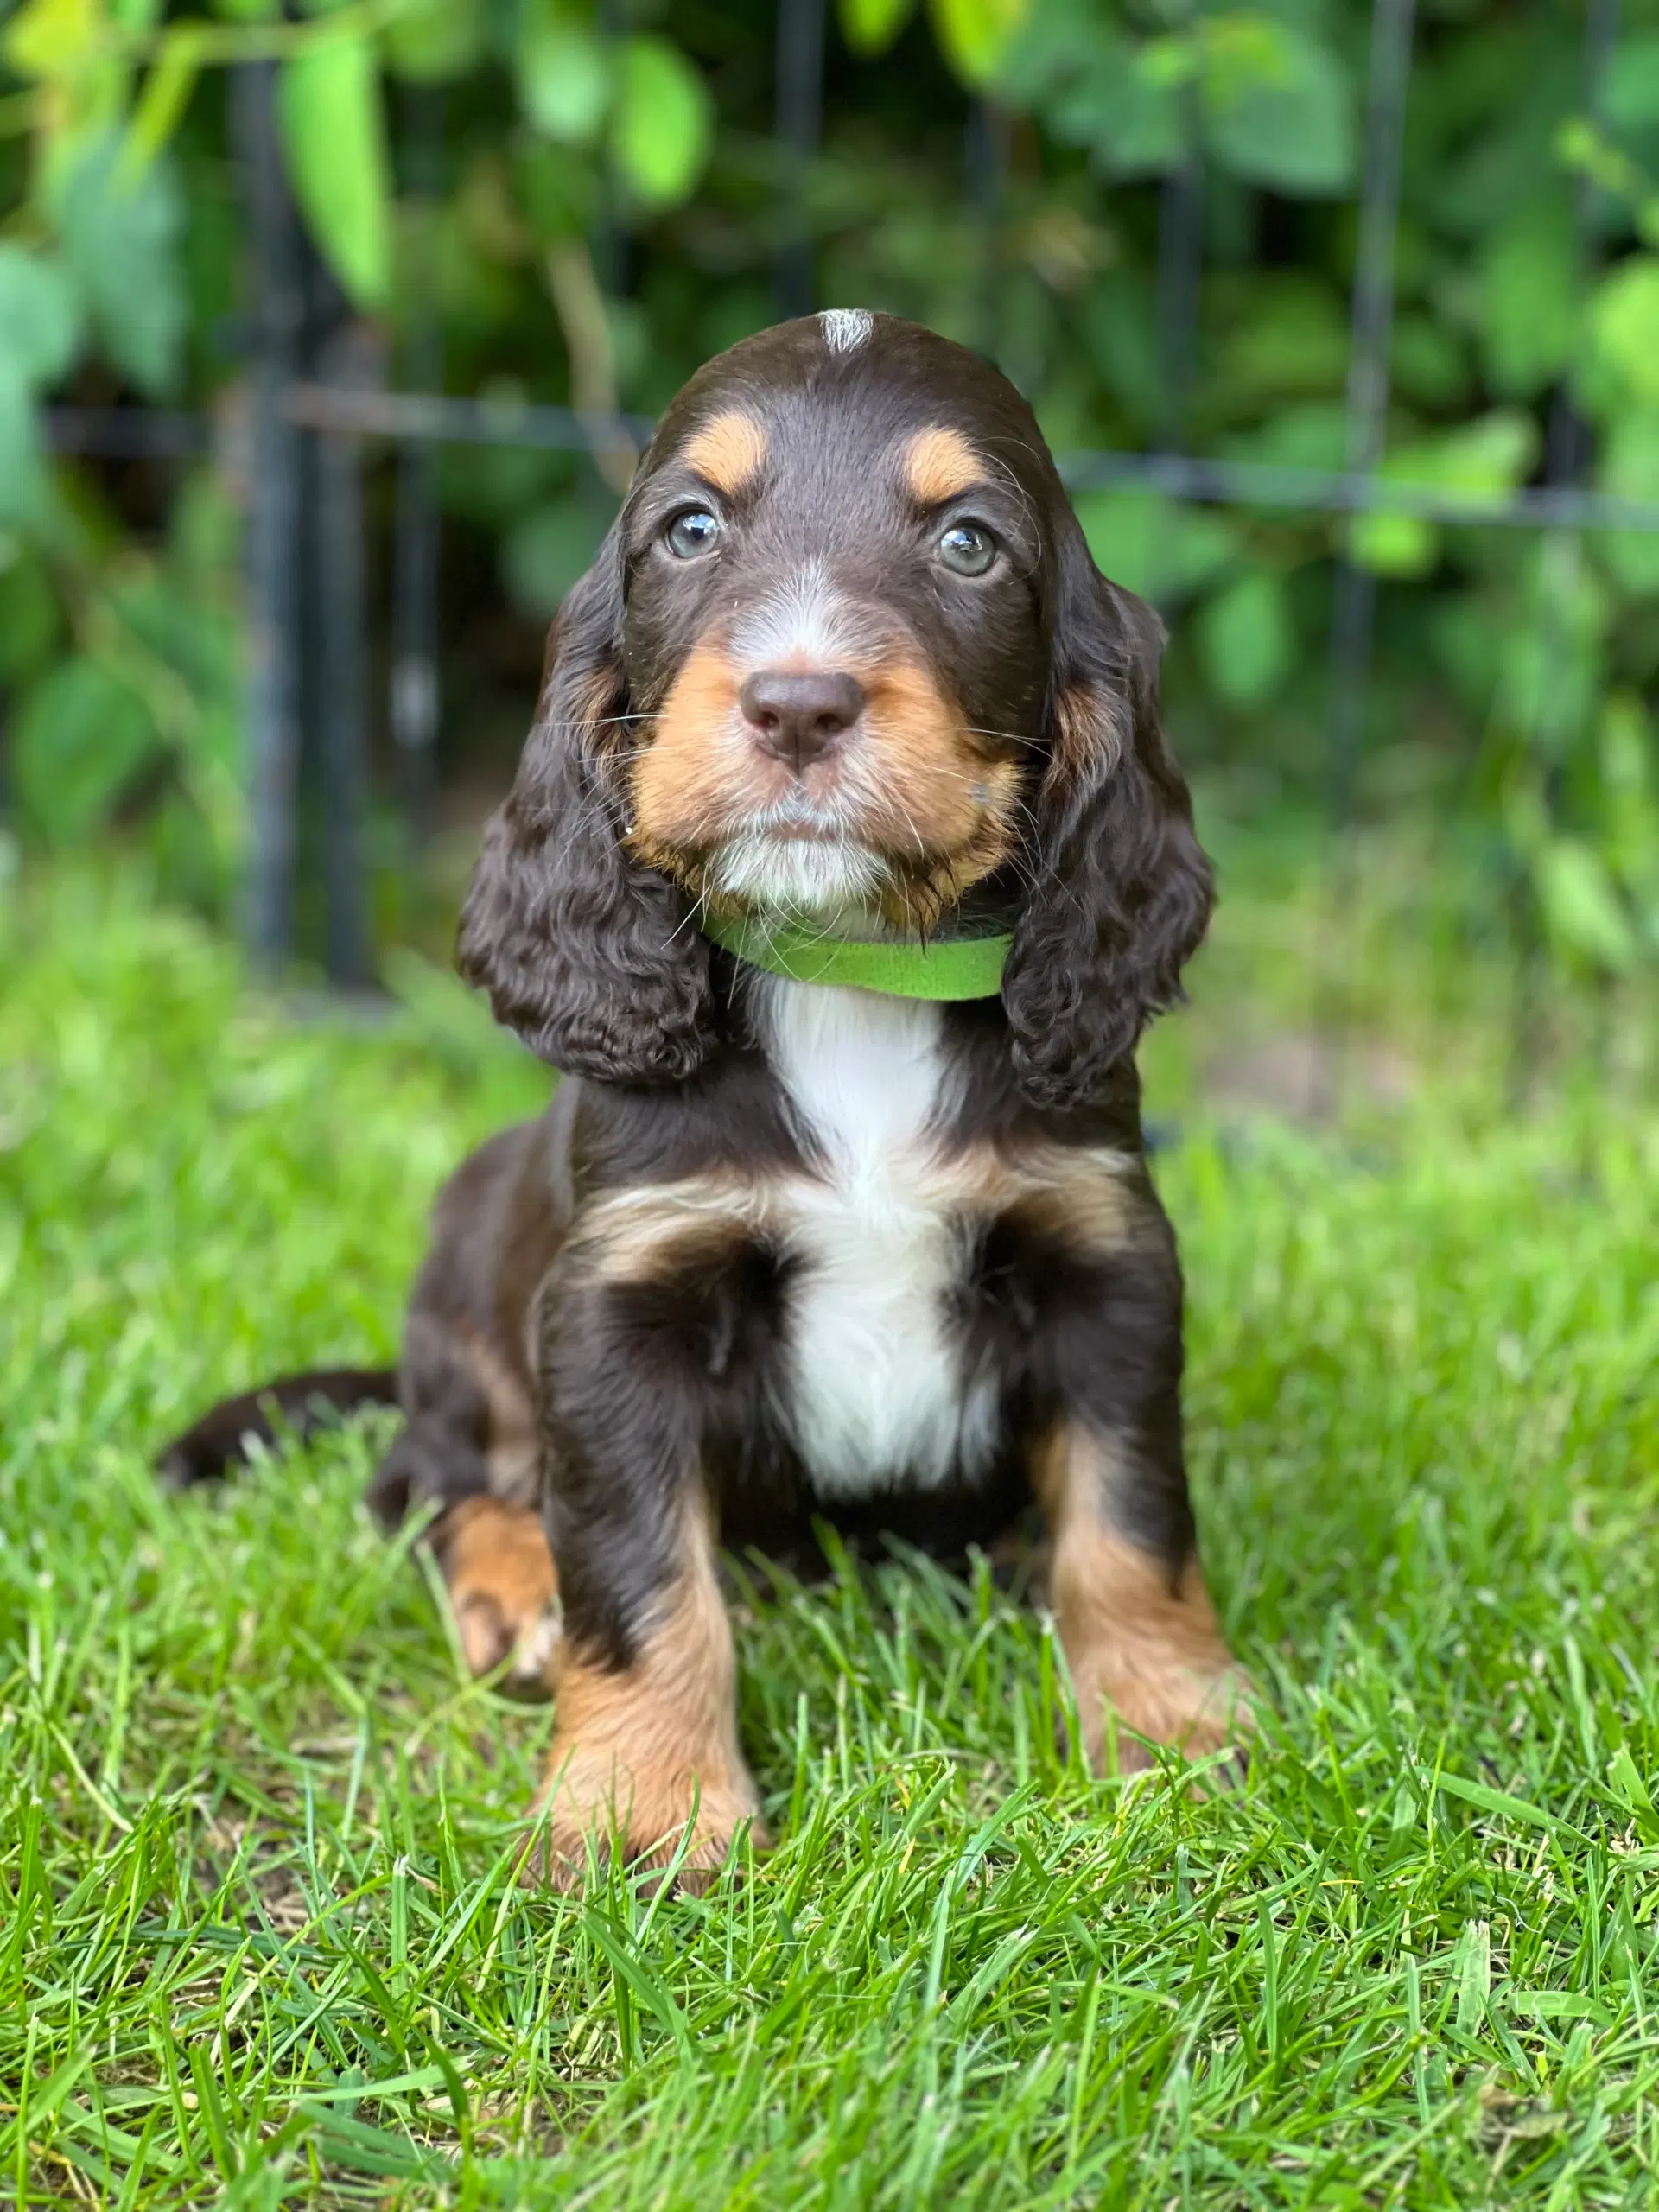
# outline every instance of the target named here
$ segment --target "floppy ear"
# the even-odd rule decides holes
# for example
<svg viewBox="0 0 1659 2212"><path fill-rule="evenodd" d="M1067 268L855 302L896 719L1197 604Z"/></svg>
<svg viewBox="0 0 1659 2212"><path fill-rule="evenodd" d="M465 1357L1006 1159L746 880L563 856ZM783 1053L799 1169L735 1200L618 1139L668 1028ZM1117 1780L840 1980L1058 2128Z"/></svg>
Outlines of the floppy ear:
<svg viewBox="0 0 1659 2212"><path fill-rule="evenodd" d="M1154 1015L1180 999L1180 970L1202 938L1213 902L1211 872L1193 834L1190 796L1158 720L1157 676L1164 632L1151 608L1101 577L1074 523L1063 549L1048 716L1049 756L1033 811L1032 888L1015 930L1001 993L1013 1032L1014 1068L1023 1090L1038 1105L1063 1108L1088 1103Z"/></svg>
<svg viewBox="0 0 1659 2212"><path fill-rule="evenodd" d="M622 578L620 535L613 529L591 569L567 596L551 632L537 714L511 792L489 824L461 915L456 963L466 980L487 990L493 1013L543 1058L562 1070L625 1084L678 1081L696 1070L709 1046L709 946L690 922L685 894L625 851L626 794L622 761L631 743L626 680L621 656Z"/></svg>

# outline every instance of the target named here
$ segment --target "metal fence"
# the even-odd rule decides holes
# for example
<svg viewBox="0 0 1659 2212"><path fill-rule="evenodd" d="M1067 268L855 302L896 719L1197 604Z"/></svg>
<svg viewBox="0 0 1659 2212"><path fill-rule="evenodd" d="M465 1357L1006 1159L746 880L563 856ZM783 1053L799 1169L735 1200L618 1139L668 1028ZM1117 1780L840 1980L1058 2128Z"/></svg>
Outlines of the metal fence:
<svg viewBox="0 0 1659 2212"><path fill-rule="evenodd" d="M251 333L247 561L252 636L248 751L252 852L245 912L251 953L265 973L280 972L293 949L299 766L308 758L321 774L326 969L334 983L359 986L371 977L364 842L369 725L362 480L364 442L387 442L397 449L388 709L404 808L418 835L429 804L440 702L435 447L442 442L512 445L602 454L649 435L649 422L558 406L499 403L383 387L372 334L353 317L305 236L284 181L273 117L274 64L251 61L237 69L232 124L246 191L256 306ZM1196 144L1161 184L1155 334L1166 409L1156 450L1062 454L1060 470L1073 490L1134 484L1184 500L1266 510L1406 514L1433 521L1571 534L1592 529L1659 531L1659 504L1611 499L1585 486L1589 438L1567 384L1554 394L1543 483L1499 498L1383 476L1403 132L1411 75L1414 0L1372 0L1346 398L1345 467L1334 472L1209 459L1185 451L1184 404L1196 358L1203 255L1201 157ZM822 123L826 0L778 0L774 125L783 199L772 287L779 318L809 312L817 302L804 182ZM1376 576L1344 554L1336 564L1330 632L1327 802L1338 826L1354 806L1376 602ZM207 448L210 428L201 417L157 410L55 410L50 426L59 449L103 454L187 455ZM964 153L965 189L983 232L991 272L1007 155L1007 119L983 102L971 111ZM1618 0L1588 0L1583 51L1583 110L1592 117L1618 25ZM434 189L439 95L415 95L403 149L410 187ZM407 365L432 385L442 380L435 315L417 324ZM619 289L626 244L613 219L601 217L601 274ZM1581 186L1577 204L1580 267L1589 273L1592 186ZM995 349L995 281L987 274L981 318L983 350Z"/></svg>

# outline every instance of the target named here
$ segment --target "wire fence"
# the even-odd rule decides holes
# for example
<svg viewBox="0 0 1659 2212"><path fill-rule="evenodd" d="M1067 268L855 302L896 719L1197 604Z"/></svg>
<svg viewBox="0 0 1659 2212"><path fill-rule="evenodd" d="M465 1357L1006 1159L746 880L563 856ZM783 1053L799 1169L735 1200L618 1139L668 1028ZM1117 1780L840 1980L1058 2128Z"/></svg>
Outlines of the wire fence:
<svg viewBox="0 0 1659 2212"><path fill-rule="evenodd" d="M243 432L251 650L247 750L251 843L245 923L251 957L266 974L281 972L294 944L297 790L302 757L320 765L327 974L339 986L371 980L363 826L368 798L370 617L364 569L363 446L372 441L397 448L388 710L404 810L418 836L429 812L441 705L435 448L442 443L547 448L605 457L639 447L652 428L645 418L585 409L385 388L375 334L353 318L306 237L284 180L273 117L274 64L255 61L237 67L232 121L246 203L255 310L248 336L250 410ZM1161 185L1154 317L1163 412L1154 450L1063 453L1060 471L1073 491L1136 486L1176 499L1272 512L1405 515L1440 524L1561 533L1659 531L1659 503L1609 497L1583 483L1590 440L1567 382L1554 393L1543 481L1501 496L1387 474L1385 465L1403 142L1412 73L1414 0L1372 0L1351 318L1344 467L1331 471L1207 457L1186 451L1186 403L1197 365L1203 270L1203 161L1193 118L1185 152ZM778 0L774 120L781 198L772 289L780 319L818 307L805 185L822 128L825 0ZM1344 825L1354 807L1376 607L1376 575L1343 552L1336 563L1330 627L1327 791L1333 823ZM49 435L59 451L111 458L190 458L212 450L215 429L205 416L166 410L58 408L49 412ZM971 110L964 143L963 194L983 244L978 342L996 351L998 229L1007 157L1007 118L983 101ZM435 192L441 95L413 95L399 146L410 189ZM1618 25L1618 0L1589 0L1583 45L1583 108L1592 118ZM435 307L418 302L404 365L435 388L443 372ZM626 287L626 235L603 205L594 262L613 293ZM1593 248L1590 185L1576 199L1579 267L1587 279Z"/></svg>

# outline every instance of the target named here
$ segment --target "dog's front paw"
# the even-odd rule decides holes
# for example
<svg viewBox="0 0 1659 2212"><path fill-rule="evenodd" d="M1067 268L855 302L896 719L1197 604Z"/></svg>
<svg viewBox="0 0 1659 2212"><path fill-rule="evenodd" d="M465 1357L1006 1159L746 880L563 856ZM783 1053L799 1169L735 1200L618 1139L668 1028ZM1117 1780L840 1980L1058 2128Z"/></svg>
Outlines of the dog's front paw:
<svg viewBox="0 0 1659 2212"><path fill-rule="evenodd" d="M745 1770L693 1774L684 1764L622 1764L611 1751L585 1752L580 1745L555 1738L546 1782L531 1810L537 1824L524 1861L526 1878L566 1891L581 1886L592 1853L601 1864L615 1853L626 1864L660 1872L669 1867L687 1844L674 1876L677 1886L694 1893L706 1890L728 1860L741 1833L747 1828L760 1848L766 1846L755 1788Z"/></svg>
<svg viewBox="0 0 1659 2212"><path fill-rule="evenodd" d="M1168 1745L1192 1760L1230 1750L1243 1755L1254 1728L1254 1685L1236 1662L1196 1667L1172 1659L1126 1669L1121 1651L1114 1653L1115 1667L1082 1665L1076 1669L1078 1708L1084 1749L1091 1770L1098 1774L1114 1763L1122 1775L1146 1771L1156 1763L1150 1745Z"/></svg>

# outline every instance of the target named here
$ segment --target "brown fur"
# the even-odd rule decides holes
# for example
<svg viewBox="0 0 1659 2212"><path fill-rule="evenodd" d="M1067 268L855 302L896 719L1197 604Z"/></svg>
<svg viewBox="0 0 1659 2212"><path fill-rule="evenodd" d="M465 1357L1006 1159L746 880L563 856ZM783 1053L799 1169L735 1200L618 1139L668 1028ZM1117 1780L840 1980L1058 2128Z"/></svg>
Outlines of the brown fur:
<svg viewBox="0 0 1659 2212"><path fill-rule="evenodd" d="M746 1179L708 1176L620 1193L595 1205L582 1227L575 1249L590 1259L598 1278L607 1282L646 1281L697 1255L711 1259L740 1242L766 1212L765 1186Z"/></svg>
<svg viewBox="0 0 1659 2212"><path fill-rule="evenodd" d="M538 1512L489 1495L466 1499L450 1510L434 1532L434 1547L442 1570L464 1656L473 1674L483 1675L512 1659L515 1688L546 1692L557 1638L556 1571Z"/></svg>
<svg viewBox="0 0 1659 2212"><path fill-rule="evenodd" d="M919 505L928 507L942 505L985 480L986 467L963 434L953 429L940 427L925 429L913 436L904 449L903 473L908 488Z"/></svg>
<svg viewBox="0 0 1659 2212"><path fill-rule="evenodd" d="M488 1406L489 1425L486 1447L493 1493L521 1507L534 1507L538 1490L539 1445L533 1400L523 1377L483 1333L459 1324L456 1338L462 1357L477 1378Z"/></svg>
<svg viewBox="0 0 1659 2212"><path fill-rule="evenodd" d="M1086 1152L1047 1146L1011 1150L980 1141L939 1157L928 1180L932 1195L966 1220L986 1222L1014 1214L1060 1247L1090 1258L1123 1252L1159 1234L1163 1221L1138 1156L1109 1148ZM803 1168L796 1174L704 1175L607 1195L590 1207L570 1243L606 1283L648 1283L713 1261L757 1235L772 1240L785 1239L795 1203L790 1183L810 1173Z"/></svg>
<svg viewBox="0 0 1659 2212"><path fill-rule="evenodd" d="M1052 1541L1052 1598L1076 1694L1085 1756L1098 1768L1107 1740L1109 1713L1135 1734L1199 1755L1236 1742L1248 1723L1244 1682L1225 1643L1195 1558L1174 1569L1112 1531L1107 1518L1110 1497L1125 1492L1133 1480L1133 1446L1103 1440L1067 1425L1039 1452L1033 1480L1050 1521ZM1149 1752L1130 1738L1119 1738L1116 1752L1121 1771L1137 1771L1152 1764Z"/></svg>
<svg viewBox="0 0 1659 2212"><path fill-rule="evenodd" d="M701 643L686 659L657 716L650 745L633 763L631 779L632 817L628 842L644 862L677 874L683 855L708 849L744 804L765 804L766 764L738 738L738 676L717 645Z"/></svg>
<svg viewBox="0 0 1659 2212"><path fill-rule="evenodd" d="M734 498L748 487L765 468L770 442L764 427L747 413L733 410L721 413L698 429L685 446L683 456L687 465L724 497Z"/></svg>
<svg viewBox="0 0 1659 2212"><path fill-rule="evenodd" d="M866 833L874 840L890 842L902 857L902 870L879 900L886 918L899 925L930 926L943 910L1004 864L1015 847L1019 765L987 757L966 728L960 709L942 695L931 671L906 658L849 663L867 696L865 744L872 764ZM738 706L739 677L717 642L696 646L664 701L650 743L632 765L631 846L641 859L721 905L706 876L702 858L747 810L769 804L790 781L788 772L757 752L744 738Z"/></svg>
<svg viewBox="0 0 1659 2212"><path fill-rule="evenodd" d="M696 1503L685 1514L679 1547L679 1571L632 1665L620 1672L566 1653L556 1676L557 1728L536 1809L548 1822L535 1854L555 1886L568 1886L581 1874L589 1834L601 1851L620 1844L625 1859L659 1867L667 1865L691 1825L691 1840L679 1878L686 1887L703 1887L723 1861L739 1827L749 1822L761 1845L759 1796L738 1745L734 1720L735 1658L730 1629L718 1586L707 1510Z"/></svg>
<svg viewBox="0 0 1659 2212"><path fill-rule="evenodd" d="M1116 702L1105 699L1092 687L1073 686L1063 690L1056 700L1054 713L1056 741L1049 773L1057 784L1088 772L1090 767L1110 769L1121 753L1122 741Z"/></svg>

